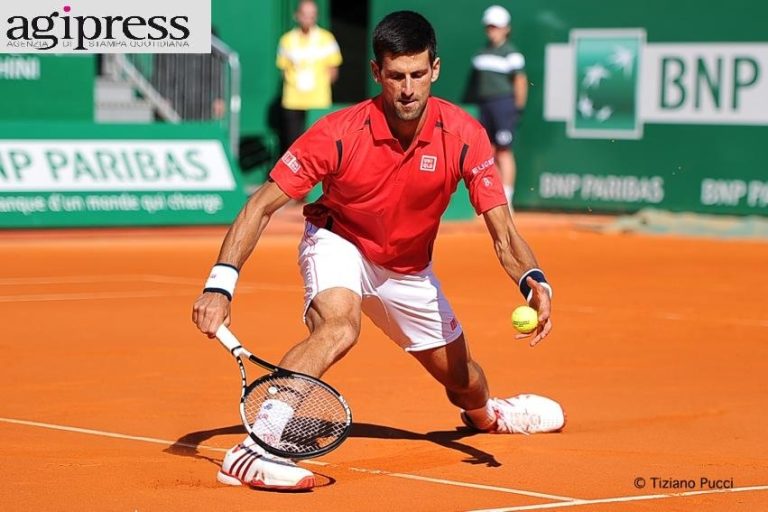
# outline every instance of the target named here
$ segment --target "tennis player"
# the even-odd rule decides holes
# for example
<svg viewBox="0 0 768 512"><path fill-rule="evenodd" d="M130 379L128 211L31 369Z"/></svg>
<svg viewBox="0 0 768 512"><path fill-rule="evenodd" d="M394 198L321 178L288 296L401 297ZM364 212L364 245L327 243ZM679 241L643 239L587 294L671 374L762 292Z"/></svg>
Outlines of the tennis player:
<svg viewBox="0 0 768 512"><path fill-rule="evenodd" d="M431 85L441 73L434 31L427 19L412 11L400 11L387 15L374 30L372 72L382 91L377 97L323 117L293 144L271 171L269 181L250 197L225 236L217 261L193 310L193 322L211 338L222 323L230 323L230 306L239 270L254 249L272 214L291 199L302 197L317 183L322 183L323 197L303 209L307 224L299 248L299 262L305 286L304 319L310 335L288 351L279 364L288 369L319 377L351 349L359 337L362 312L416 360L445 388L449 401L460 409L462 422L478 432L527 434L558 431L565 425L565 415L558 402L536 395L521 395L507 399L491 398L484 373L479 364L472 359L462 329L432 269L431 256L440 220L459 181L464 180L474 209L483 215L501 265L539 316L540 324L529 340L533 347L551 332L551 289L529 246L515 230L494 160L494 152L484 128L454 104L430 96ZM217 479L222 483L262 488L303 489L314 487L314 474L290 461L270 456L248 439L227 452Z"/></svg>

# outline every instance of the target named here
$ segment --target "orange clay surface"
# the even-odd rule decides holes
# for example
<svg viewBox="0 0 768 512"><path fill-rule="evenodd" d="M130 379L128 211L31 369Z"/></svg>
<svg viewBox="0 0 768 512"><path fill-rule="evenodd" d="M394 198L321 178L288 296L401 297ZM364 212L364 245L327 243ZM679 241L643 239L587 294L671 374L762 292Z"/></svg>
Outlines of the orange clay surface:
<svg viewBox="0 0 768 512"><path fill-rule="evenodd" d="M244 437L237 412L240 379L234 361L221 347L198 333L191 322L191 306L217 254L224 228L0 232L0 442L0 508L4 511L468 511L473 510L694 511L768 511L768 306L768 243L594 233L570 217L520 214L517 226L535 250L555 289L553 333L535 349L515 340L509 314L523 300L497 264L487 233L480 222L446 225L435 248L435 268L467 334L474 357L482 364L497 397L532 391L558 399L569 413L564 433L532 436L473 435L459 428L458 415L441 390L414 361L366 320L358 346L325 377L348 397L356 422L352 435L338 450L308 464L322 485L309 493L287 494L221 486L214 478L224 450ZM255 353L273 362L306 333L300 317L303 291L295 259L301 226L294 213L276 219L242 273L234 305L233 329ZM699 479L728 480L737 492L713 492ZM693 489L663 489L661 479L694 480ZM645 488L636 488L637 478L645 478Z"/></svg>

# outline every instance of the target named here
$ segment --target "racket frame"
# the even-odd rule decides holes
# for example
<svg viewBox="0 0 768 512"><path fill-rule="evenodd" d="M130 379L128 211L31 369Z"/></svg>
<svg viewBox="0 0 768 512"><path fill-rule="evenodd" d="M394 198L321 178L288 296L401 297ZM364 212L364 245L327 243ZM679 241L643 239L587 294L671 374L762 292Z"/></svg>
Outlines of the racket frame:
<svg viewBox="0 0 768 512"><path fill-rule="evenodd" d="M216 332L216 338L230 353L236 359L241 375L241 395L239 409L242 422L250 438L269 453L285 458L294 459L306 459L321 456L335 449L344 442L351 432L352 420L351 410L343 396L334 388L321 380L309 375L285 369L268 362L256 356L246 349L229 329L225 325L221 325ZM305 379L327 390L338 399L346 414L346 427L344 432L336 439L324 447L304 453L288 452L272 446L265 442L253 433L252 428L248 421L245 408L246 397L250 389L264 380L274 377L284 377ZM258 378L249 384L248 382L243 357L271 373Z"/></svg>

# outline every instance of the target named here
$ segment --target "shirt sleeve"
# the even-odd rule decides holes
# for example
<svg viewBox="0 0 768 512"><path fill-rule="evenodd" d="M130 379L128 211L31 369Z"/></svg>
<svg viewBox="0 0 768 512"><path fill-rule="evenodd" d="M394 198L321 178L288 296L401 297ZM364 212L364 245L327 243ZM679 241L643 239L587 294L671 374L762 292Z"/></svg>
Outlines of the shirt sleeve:
<svg viewBox="0 0 768 512"><path fill-rule="evenodd" d="M510 74L516 73L520 73L525 72L525 59L523 55L519 51L515 50L508 54L505 59L509 70L510 70Z"/></svg>
<svg viewBox="0 0 768 512"><path fill-rule="evenodd" d="M473 140L466 146L466 151L461 171L464 181L469 193L470 201L478 215L498 206L507 204L499 172L495 164L494 151L484 130L478 128Z"/></svg>
<svg viewBox="0 0 768 512"><path fill-rule="evenodd" d="M281 37L278 45L276 61L276 67L281 70L286 70L290 65L290 61L287 55L287 36L285 35Z"/></svg>
<svg viewBox="0 0 768 512"><path fill-rule="evenodd" d="M274 166L270 173L270 177L284 193L293 199L301 199L318 183L338 167L338 153L336 149L336 143L333 137L327 120L322 118L297 139Z"/></svg>
<svg viewBox="0 0 768 512"><path fill-rule="evenodd" d="M341 65L342 61L342 57L339 46L336 40L332 34L328 33L327 51L327 55L325 61L326 66L331 67L337 67Z"/></svg>

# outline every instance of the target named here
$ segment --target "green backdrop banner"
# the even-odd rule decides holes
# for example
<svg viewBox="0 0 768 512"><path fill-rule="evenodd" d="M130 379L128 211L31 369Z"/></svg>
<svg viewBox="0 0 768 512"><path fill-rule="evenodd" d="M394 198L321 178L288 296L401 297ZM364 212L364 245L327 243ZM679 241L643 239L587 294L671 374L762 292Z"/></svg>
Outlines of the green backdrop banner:
<svg viewBox="0 0 768 512"><path fill-rule="evenodd" d="M0 227L46 227L220 224L231 222L245 200L238 172L226 152L220 128L205 126L123 126L80 124L46 124L44 129L35 123L17 124L0 124Z"/></svg>
<svg viewBox="0 0 768 512"><path fill-rule="evenodd" d="M68 56L22 55L0 54L0 98L3 98L0 110L0 121L9 120L31 120L92 121L94 117L94 78L96 71L95 56Z"/></svg>
<svg viewBox="0 0 768 512"><path fill-rule="evenodd" d="M696 0L609 3L599 0L499 0L512 13L512 38L525 56L530 89L529 102L514 145L519 170L515 198L516 207L581 211L630 212L648 206L675 211L765 215L768 211L768 172L762 150L768 137L768 33L765 28L768 5L750 0L732 0L726 9L704 9ZM462 102L473 53L486 42L481 17L489 3L455 0L371 0L371 27L387 12L408 8L423 13L435 26L443 69L433 93L455 102Z"/></svg>

